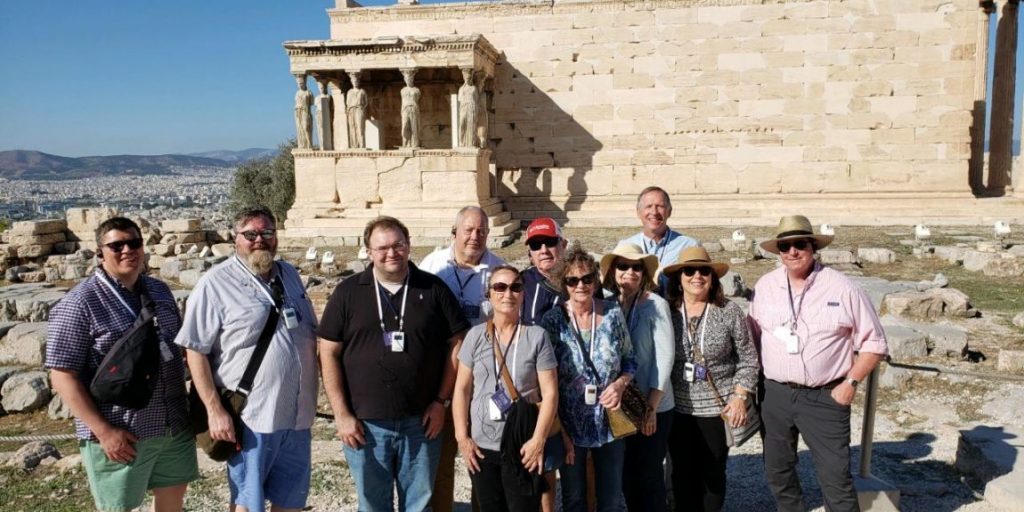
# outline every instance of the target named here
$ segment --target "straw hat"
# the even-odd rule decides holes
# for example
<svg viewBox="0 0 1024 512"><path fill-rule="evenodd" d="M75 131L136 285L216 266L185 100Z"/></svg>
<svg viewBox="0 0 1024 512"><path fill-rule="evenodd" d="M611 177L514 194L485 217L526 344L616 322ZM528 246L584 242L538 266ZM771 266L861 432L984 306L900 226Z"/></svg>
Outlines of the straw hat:
<svg viewBox="0 0 1024 512"><path fill-rule="evenodd" d="M689 247L681 251L677 259L677 263L667 266L662 269L662 273L667 276L671 277L688 267L711 267L718 278L722 277L729 271L729 265L722 262L713 262L708 253L704 247L699 246L697 247Z"/></svg>
<svg viewBox="0 0 1024 512"><path fill-rule="evenodd" d="M645 254L638 245L631 243L622 243L617 246L609 253L604 255L600 261L600 273L603 282L608 277L609 273L612 269L612 264L616 258L621 258L629 260L639 261L644 264L645 270L644 281L640 286L645 289L652 289L654 286L654 280L658 267L658 260L656 255L650 254Z"/></svg>
<svg viewBox="0 0 1024 512"><path fill-rule="evenodd" d="M807 217L802 215L791 215L782 217L772 239L763 242L759 245L763 250L776 254L780 254L777 245L779 241L795 239L806 239L810 238L815 240L817 249L821 249L829 245L833 241L833 236L829 235L815 235L811 224Z"/></svg>

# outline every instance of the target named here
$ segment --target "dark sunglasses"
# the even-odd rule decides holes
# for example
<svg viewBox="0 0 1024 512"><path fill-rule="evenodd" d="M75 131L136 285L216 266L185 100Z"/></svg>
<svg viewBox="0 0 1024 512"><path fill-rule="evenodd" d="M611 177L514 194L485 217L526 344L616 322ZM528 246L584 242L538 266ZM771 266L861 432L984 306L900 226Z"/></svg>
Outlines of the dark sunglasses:
<svg viewBox="0 0 1024 512"><path fill-rule="evenodd" d="M103 245L115 253L121 253L125 246L126 246L133 250L137 250L143 246L143 239L139 238L135 238L131 239L111 242Z"/></svg>
<svg viewBox="0 0 1024 512"><path fill-rule="evenodd" d="M802 251L806 249L810 243L808 240L799 240L791 242L785 241L781 241L776 244L780 253L784 253L789 251L791 247L795 248L799 251Z"/></svg>
<svg viewBox="0 0 1024 512"><path fill-rule="evenodd" d="M628 270L632 270L637 273L642 273L644 269L644 265L641 263L631 263L620 262L615 264L615 268L619 271L624 272Z"/></svg>
<svg viewBox="0 0 1024 512"><path fill-rule="evenodd" d="M553 248L557 246L560 240L556 238L536 238L531 240L527 244L531 251L537 251L544 247Z"/></svg>
<svg viewBox="0 0 1024 512"><path fill-rule="evenodd" d="M499 293L503 293L510 290L513 293L522 293L524 289L523 283L518 281L510 284L502 282L497 282L490 285L491 290Z"/></svg>
<svg viewBox="0 0 1024 512"><path fill-rule="evenodd" d="M256 240L258 236L264 240L270 240L276 238L276 230L272 229L268 229L260 231L246 231L239 233L246 240L251 242Z"/></svg>
<svg viewBox="0 0 1024 512"><path fill-rule="evenodd" d="M585 285L593 285L596 280L596 275L592 273L580 277L574 276L566 277L564 280L565 284L570 288L574 288L581 282Z"/></svg>
<svg viewBox="0 0 1024 512"><path fill-rule="evenodd" d="M706 277L711 275L713 271L712 267L703 266L699 267L683 267L682 272L686 277L691 277L698 273L703 276Z"/></svg>

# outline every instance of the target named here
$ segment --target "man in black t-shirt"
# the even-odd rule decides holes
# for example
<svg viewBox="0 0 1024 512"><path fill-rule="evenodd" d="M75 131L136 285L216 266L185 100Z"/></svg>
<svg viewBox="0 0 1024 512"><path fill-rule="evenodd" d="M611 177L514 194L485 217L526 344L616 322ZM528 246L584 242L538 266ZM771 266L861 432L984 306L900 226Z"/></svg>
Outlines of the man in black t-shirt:
<svg viewBox="0 0 1024 512"><path fill-rule="evenodd" d="M392 510L395 481L402 510L424 510L429 504L441 449L439 434L444 426L445 409L449 406L455 378L455 354L469 325L455 296L441 279L418 269L409 262L410 250L408 229L398 220L390 217L380 217L369 222L364 232L364 242L373 263L368 269L343 281L330 296L318 329L320 357L324 386L334 412L338 437L343 441L345 456L357 488L360 509Z"/></svg>

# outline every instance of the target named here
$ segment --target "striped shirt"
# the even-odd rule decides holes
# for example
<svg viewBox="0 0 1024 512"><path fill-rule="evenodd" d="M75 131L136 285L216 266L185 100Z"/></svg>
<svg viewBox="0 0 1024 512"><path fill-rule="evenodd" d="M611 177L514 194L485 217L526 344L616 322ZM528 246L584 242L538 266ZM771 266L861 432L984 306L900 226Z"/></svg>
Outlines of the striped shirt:
<svg viewBox="0 0 1024 512"><path fill-rule="evenodd" d="M794 291L791 304L785 267L780 267L762 277L756 284L755 295L749 311L754 338L759 342L765 377L774 381L809 386L820 386L845 377L853 365L854 353L859 351L885 355L888 351L884 331L868 295L840 272L816 263L801 292ZM797 312L796 333L799 337L799 353L789 354L785 341L777 336L777 329L789 330L795 310Z"/></svg>
<svg viewBox="0 0 1024 512"><path fill-rule="evenodd" d="M236 256L228 259L213 268L201 278L189 296L184 323L175 342L182 347L208 355L215 385L235 390L254 351L273 303L269 286L252 274ZM316 358L316 318L297 271L291 265L278 262L275 266L284 288L284 308L294 308L299 325L293 329L288 329L283 318L279 318L277 327L255 379L241 418L249 428L258 433L270 433L289 429L300 430L310 428L314 419L318 381L318 368Z"/></svg>
<svg viewBox="0 0 1024 512"><path fill-rule="evenodd" d="M673 368L673 385L676 401L676 412L702 417L712 417L720 414L722 407L707 380L687 381L684 377L684 365L688 362L696 362L692 345L701 343L703 330L703 342L701 351L705 359L704 363L723 401L728 402L737 385L749 390L755 390L758 377L758 362L756 349L751 339L744 313L738 305L729 301L721 308L709 304L706 317L700 323L707 323L706 327L698 325L694 336L688 335L683 314L678 309L673 311L673 321L676 339L676 362Z"/></svg>
<svg viewBox="0 0 1024 512"><path fill-rule="evenodd" d="M141 309L141 300L138 294L125 288L111 278L99 267L94 274L77 285L50 310L45 361L45 368L75 372L78 379L87 389L102 359L120 337L131 328ZM179 313L172 294L165 284L149 276L140 276L138 284L144 287L156 306L156 319L160 340L170 357L162 359L158 381L148 405L141 409L131 409L104 403L96 404L100 413L113 427L127 430L140 439L165 436L188 428L187 409L182 351L172 342L180 326ZM76 437L85 440L96 440L95 436L83 422L75 418Z"/></svg>

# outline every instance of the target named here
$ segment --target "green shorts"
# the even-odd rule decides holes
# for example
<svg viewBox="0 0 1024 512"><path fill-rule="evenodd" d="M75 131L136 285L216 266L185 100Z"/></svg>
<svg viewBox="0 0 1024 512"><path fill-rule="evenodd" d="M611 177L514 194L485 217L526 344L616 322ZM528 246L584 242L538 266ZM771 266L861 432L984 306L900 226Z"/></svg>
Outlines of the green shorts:
<svg viewBox="0 0 1024 512"><path fill-rule="evenodd" d="M199 477L194 435L187 429L177 434L143 440L135 444L136 456L132 462L125 464L109 461L99 442L80 440L79 445L83 464L87 472L91 491L98 509L102 511L129 511L143 504L148 489L178 486L195 480Z"/></svg>

